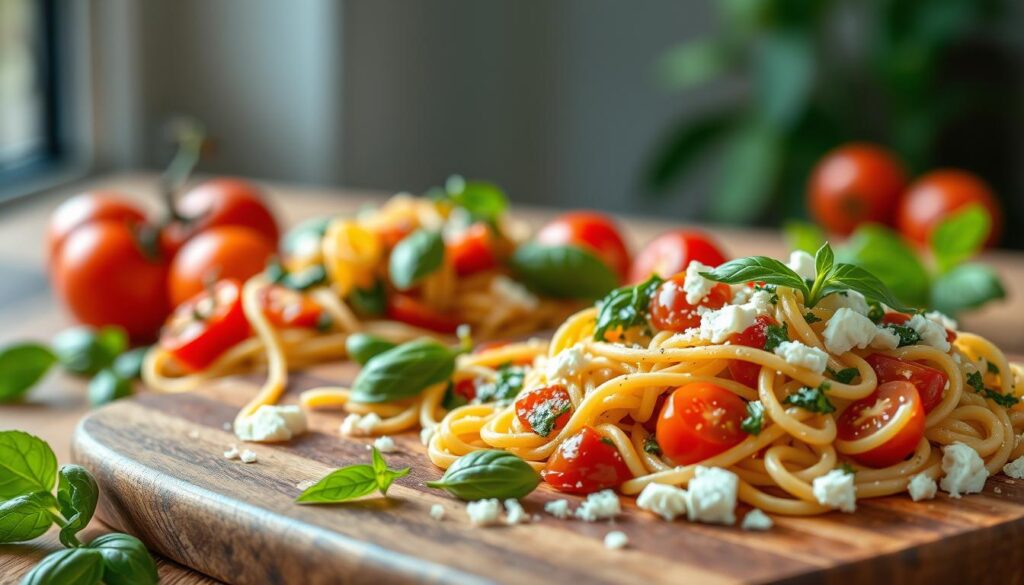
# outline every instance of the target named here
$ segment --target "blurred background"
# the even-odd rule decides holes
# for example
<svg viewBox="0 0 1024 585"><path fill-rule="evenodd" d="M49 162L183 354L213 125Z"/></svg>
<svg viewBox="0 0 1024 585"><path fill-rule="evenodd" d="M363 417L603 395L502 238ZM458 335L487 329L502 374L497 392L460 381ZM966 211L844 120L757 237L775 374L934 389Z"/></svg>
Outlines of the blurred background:
<svg viewBox="0 0 1024 585"><path fill-rule="evenodd" d="M616 2L611 0L402 2L398 0L167 0L129 1L0 0L0 192L11 198L58 180L114 170L164 167L172 154L163 129L177 115L203 119L216 146L199 171L298 183L420 192L455 172L496 181L515 202L569 207L584 206L642 215L760 225L805 215L807 174L827 150L852 140L873 140L899 155L912 177L940 165L964 168L987 180L1001 201L1009 225L1024 220L1024 31L1024 3L1007 0L758 0ZM1024 248L1023 230L1006 229L1003 246Z"/></svg>

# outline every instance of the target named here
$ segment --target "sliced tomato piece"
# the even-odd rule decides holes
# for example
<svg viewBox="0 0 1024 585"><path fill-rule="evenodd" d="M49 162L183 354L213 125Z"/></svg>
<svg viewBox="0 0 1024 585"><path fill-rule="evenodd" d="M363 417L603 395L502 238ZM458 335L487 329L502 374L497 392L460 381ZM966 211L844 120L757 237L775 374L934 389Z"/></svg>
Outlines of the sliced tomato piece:
<svg viewBox="0 0 1024 585"><path fill-rule="evenodd" d="M179 306L170 316L161 333L159 344L174 357L176 361L189 371L203 370L230 348L250 337L250 327L242 308L241 283L235 280L223 280L215 284L212 290L199 293Z"/></svg>
<svg viewBox="0 0 1024 585"><path fill-rule="evenodd" d="M563 428L567 424L573 413L573 407L570 395L563 384L554 384L549 386L533 389L521 395L515 402L516 415L523 425L529 428L538 435L546 437Z"/></svg>
<svg viewBox="0 0 1024 585"><path fill-rule="evenodd" d="M316 328L320 321L323 311L322 307L310 298L294 290L278 285L271 285L262 290L260 296L261 304L269 321L277 327L310 328Z"/></svg>
<svg viewBox="0 0 1024 585"><path fill-rule="evenodd" d="M565 493L586 494L610 488L614 488L634 477L615 446L591 427L585 427L563 442L551 457L541 475L546 482L554 488Z"/></svg>
<svg viewBox="0 0 1024 585"><path fill-rule="evenodd" d="M434 331L444 333L454 333L460 322L453 316L437 312L423 303L418 299L412 296L399 293L394 293L387 298L387 316L391 319Z"/></svg>
<svg viewBox="0 0 1024 585"><path fill-rule="evenodd" d="M664 455L678 465L687 465L700 462L725 451L739 443L747 436L740 426L746 415L746 402L728 390L710 382L695 382L677 388L666 402L658 418L656 437Z"/></svg>
<svg viewBox="0 0 1024 585"><path fill-rule="evenodd" d="M777 322L772 317L765 315L756 317L755 324L740 333L731 336L730 340L733 345L739 345L761 349L765 348L767 340L767 327L776 326ZM758 364L741 360L731 360L728 367L731 377L736 381L751 387L756 387L761 368Z"/></svg>
<svg viewBox="0 0 1024 585"><path fill-rule="evenodd" d="M925 413L931 412L942 400L944 392L948 382L948 376L940 370L917 363L887 356L882 354L872 354L865 359L875 372L880 385L887 382L898 381L910 382L917 390Z"/></svg>
<svg viewBox="0 0 1024 585"><path fill-rule="evenodd" d="M705 298L695 305L688 302L684 288L685 273L678 273L661 284L652 296L649 307L652 325L659 330L681 332L700 325L700 316L697 310L700 305L710 309L718 309L725 305L730 299L732 294L731 288L727 284L721 283L715 284Z"/></svg>
<svg viewBox="0 0 1024 585"><path fill-rule="evenodd" d="M497 263L495 237L490 227L482 223L475 223L463 231L456 234L446 240L446 248L456 273L460 275L467 275L495 267Z"/></svg>
<svg viewBox="0 0 1024 585"><path fill-rule="evenodd" d="M918 392L912 383L905 381L892 381L880 385L872 395L852 403L837 418L837 434L836 449L864 465L875 467L887 467L901 462L913 453L924 434L925 415ZM867 451L854 452L850 442L866 439L883 432L895 432L890 438L880 445ZM891 425L899 425L894 431Z"/></svg>

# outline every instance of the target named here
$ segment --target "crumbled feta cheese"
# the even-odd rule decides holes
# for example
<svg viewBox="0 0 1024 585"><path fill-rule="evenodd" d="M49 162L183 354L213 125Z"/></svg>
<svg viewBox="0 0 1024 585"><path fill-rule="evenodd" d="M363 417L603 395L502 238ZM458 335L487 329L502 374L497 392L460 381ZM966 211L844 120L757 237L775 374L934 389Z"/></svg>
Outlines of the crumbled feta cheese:
<svg viewBox="0 0 1024 585"><path fill-rule="evenodd" d="M660 516L667 521L671 521L678 516L686 512L687 491L676 486L656 483L649 483L641 492L637 498L636 503L639 508L649 511Z"/></svg>
<svg viewBox="0 0 1024 585"><path fill-rule="evenodd" d="M786 341L781 343L774 349L774 353L782 358L788 363L795 366L808 369L815 373L820 374L824 372L827 366L828 360L828 354L818 348L810 347L798 341Z"/></svg>
<svg viewBox="0 0 1024 585"><path fill-rule="evenodd" d="M868 315L870 308L866 299L861 293L851 290L847 290L830 294L821 299L817 306L834 312L842 308L846 308L862 315Z"/></svg>
<svg viewBox="0 0 1024 585"><path fill-rule="evenodd" d="M920 473L912 477L908 485L908 493L914 502L926 499L933 499L937 492L937 485L935 480L924 473Z"/></svg>
<svg viewBox="0 0 1024 585"><path fill-rule="evenodd" d="M444 507L440 504L435 504L431 506L429 513L431 518L437 521L441 521L445 516L446 512Z"/></svg>
<svg viewBox="0 0 1024 585"><path fill-rule="evenodd" d="M627 546L629 542L628 536L623 531L612 531L607 534L604 539L604 545L607 549L616 550L621 549Z"/></svg>
<svg viewBox="0 0 1024 585"><path fill-rule="evenodd" d="M814 280L816 277L815 261L813 256L804 251L797 250L792 252L787 266L795 272L802 278L810 280Z"/></svg>
<svg viewBox="0 0 1024 585"><path fill-rule="evenodd" d="M708 272L713 268L695 260L690 262L686 269L683 285L683 289L686 294L686 301L691 305L697 305L706 298L708 294L717 283L701 276L700 272ZM673 290L675 287L662 287L662 292ZM669 303L661 303L665 306L674 306L670 301Z"/></svg>
<svg viewBox="0 0 1024 585"><path fill-rule="evenodd" d="M879 327L871 343L872 348L887 350L895 349L899 346L900 338L895 332L888 328Z"/></svg>
<svg viewBox="0 0 1024 585"><path fill-rule="evenodd" d="M232 431L233 427L233 423L231 422L226 422L222 424L222 429L225 431Z"/></svg>
<svg viewBox="0 0 1024 585"><path fill-rule="evenodd" d="M258 442L267 442L286 441L306 431L307 425L305 414L299 406L291 405L284 406L268 405L262 405L251 415L239 421L235 426L236 436L245 441Z"/></svg>
<svg viewBox="0 0 1024 585"><path fill-rule="evenodd" d="M1009 477L1016 479L1024 479L1024 456L1022 456L1004 465L1003 472Z"/></svg>
<svg viewBox="0 0 1024 585"><path fill-rule="evenodd" d="M505 524L512 525L529 522L530 518L520 503L515 499L506 499L504 502L506 513Z"/></svg>
<svg viewBox="0 0 1024 585"><path fill-rule="evenodd" d="M925 312L924 317L936 323L946 329L957 331L959 328L957 321L938 311L933 311Z"/></svg>
<svg viewBox="0 0 1024 585"><path fill-rule="evenodd" d="M736 474L721 468L697 466L695 470L695 477L688 483L687 502L687 516L690 521L731 525L735 523L735 509L737 501L738 481Z"/></svg>
<svg viewBox="0 0 1024 585"><path fill-rule="evenodd" d="M223 454L224 458L231 460L239 458L240 453L236 445L232 444Z"/></svg>
<svg viewBox="0 0 1024 585"><path fill-rule="evenodd" d="M755 323L758 313L757 308L748 304L743 305L727 305L718 310L705 311L701 315L701 321L700 328L702 337L714 343L720 343L726 340L732 334L742 332Z"/></svg>
<svg viewBox="0 0 1024 585"><path fill-rule="evenodd" d="M491 288L494 294L511 305L520 307L530 310L535 310L539 305L539 299L524 286L518 282L504 275L498 275L492 279Z"/></svg>
<svg viewBox="0 0 1024 585"><path fill-rule="evenodd" d="M547 513L557 518L564 519L570 515L569 505L569 501L565 499L559 499L557 500L550 501L545 504L544 509Z"/></svg>
<svg viewBox="0 0 1024 585"><path fill-rule="evenodd" d="M257 461L257 457L256 453L251 450L247 449L242 451L240 455L240 460L244 463L254 463Z"/></svg>
<svg viewBox="0 0 1024 585"><path fill-rule="evenodd" d="M731 304L741 305L747 303L754 291L753 287L749 286L746 284L740 284L738 285L733 285L732 290L733 294Z"/></svg>
<svg viewBox="0 0 1024 585"><path fill-rule="evenodd" d="M771 294L764 290L757 290L752 293L745 305L746 307L751 308L756 311L758 315L768 314L772 312L774 308L774 306L771 301Z"/></svg>
<svg viewBox="0 0 1024 585"><path fill-rule="evenodd" d="M975 450L962 443L954 443L943 448L942 468L945 475L940 482L940 487L949 493L950 497L959 498L963 494L978 493L983 489L988 473L983 460Z"/></svg>
<svg viewBox="0 0 1024 585"><path fill-rule="evenodd" d="M422 444L428 447L435 431L435 427L425 427L420 430L420 439Z"/></svg>
<svg viewBox="0 0 1024 585"><path fill-rule="evenodd" d="M948 352L950 348L945 328L937 323L918 314L914 314L906 324L916 331L920 336L923 343L936 348L944 352Z"/></svg>
<svg viewBox="0 0 1024 585"><path fill-rule="evenodd" d="M819 504L845 512L850 513L854 512L856 508L856 487L854 483L854 475L839 469L833 469L825 475L815 478L812 483L812 492Z"/></svg>
<svg viewBox="0 0 1024 585"><path fill-rule="evenodd" d="M373 446L382 453L393 453L398 451L396 443L390 436L385 435L376 438L374 441Z"/></svg>
<svg viewBox="0 0 1024 585"><path fill-rule="evenodd" d="M759 509L755 508L746 514L741 524L741 529L749 531L765 531L769 530L773 527L774 523L770 516L769 516Z"/></svg>
<svg viewBox="0 0 1024 585"><path fill-rule="evenodd" d="M368 436L372 434L374 429L382 420L376 413L371 412L365 415L361 415L354 413L349 414L343 421L339 430L343 436Z"/></svg>
<svg viewBox="0 0 1024 585"><path fill-rule="evenodd" d="M881 330L867 317L845 307L837 310L829 320L822 334L825 345L829 352L838 355L844 354L855 347L863 349L868 347Z"/></svg>
<svg viewBox="0 0 1024 585"><path fill-rule="evenodd" d="M578 375L581 371L589 363L589 359L585 354L582 345L575 345L560 352L552 358L549 359L546 366L546 374L549 382L556 380L563 380L571 376Z"/></svg>
<svg viewBox="0 0 1024 585"><path fill-rule="evenodd" d="M501 510L501 502L497 499L493 498L474 501L467 504L466 510L472 525L477 526L481 526L492 525L498 523Z"/></svg>
<svg viewBox="0 0 1024 585"><path fill-rule="evenodd" d="M590 494L584 502L576 509L575 514L579 519L590 522L614 518L620 513L621 509L619 499L615 492L609 489Z"/></svg>

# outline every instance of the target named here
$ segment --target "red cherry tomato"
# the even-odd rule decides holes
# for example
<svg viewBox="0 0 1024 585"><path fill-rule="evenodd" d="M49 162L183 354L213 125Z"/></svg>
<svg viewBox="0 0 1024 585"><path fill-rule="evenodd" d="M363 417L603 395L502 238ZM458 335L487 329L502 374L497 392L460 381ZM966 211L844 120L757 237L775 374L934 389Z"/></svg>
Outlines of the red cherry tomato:
<svg viewBox="0 0 1024 585"><path fill-rule="evenodd" d="M453 388L453 392L464 399L467 403L471 402L476 398L477 390L477 380L470 378L461 380L455 383Z"/></svg>
<svg viewBox="0 0 1024 585"><path fill-rule="evenodd" d="M118 325L135 341L149 341L153 339L170 310L167 295L167 263L159 253L147 252L139 241L137 232L124 222L115 220L89 223L72 231L63 242L54 258L53 276L56 290L65 305L79 321L93 326Z"/></svg>
<svg viewBox="0 0 1024 585"><path fill-rule="evenodd" d="M260 300L265 314L270 322L280 328L316 328L323 313L322 307L310 298L294 290L278 285L271 285L260 291Z"/></svg>
<svg viewBox="0 0 1024 585"><path fill-rule="evenodd" d="M167 322L161 334L159 343L162 348L172 355L179 364L189 371L199 371L207 367L226 351L249 337L250 328L242 307L241 283L233 279L217 282L212 292L203 291L179 305Z"/></svg>
<svg viewBox="0 0 1024 585"><path fill-rule="evenodd" d="M648 243L636 256L630 268L628 280L629 284L637 284L646 280L654 273L663 278L684 271L693 260L715 268L727 259L710 237L702 232L691 230L676 230L664 233Z"/></svg>
<svg viewBox="0 0 1024 585"><path fill-rule="evenodd" d="M551 457L541 474L544 480L556 490L567 493L586 494L610 488L614 488L634 477L615 446L591 427L585 427L563 442Z"/></svg>
<svg viewBox="0 0 1024 585"><path fill-rule="evenodd" d="M51 263L70 233L80 226L101 221L109 221L134 226L144 224L146 219L142 211L119 193L110 191L96 191L77 195L63 202L53 213L50 219L47 236L48 244L48 257Z"/></svg>
<svg viewBox="0 0 1024 585"><path fill-rule="evenodd" d="M880 323L884 324L903 325L912 318L912 316L904 313L892 312L886 312ZM956 339L957 335L955 331L947 328L946 331L946 337L948 342L951 343Z"/></svg>
<svg viewBox="0 0 1024 585"><path fill-rule="evenodd" d="M403 322L414 326L442 333L454 333L460 322L453 316L437 312L412 296L398 293L388 296L386 313L389 319Z"/></svg>
<svg viewBox="0 0 1024 585"><path fill-rule="evenodd" d="M172 248L180 247L187 239L212 228L220 226L238 226L248 228L264 237L273 248L277 246L279 235L279 229L273 214L265 203L263 191L255 185L245 180L234 178L220 178L205 182L185 193L176 204L177 212L188 220L185 224L175 224L168 227L168 239Z"/></svg>
<svg viewBox="0 0 1024 585"><path fill-rule="evenodd" d="M611 218L601 213L590 211L572 211L564 214L544 226L536 235L537 242L546 245L576 245L587 249L593 253L615 272L621 280L625 279L630 263L629 253L618 228Z"/></svg>
<svg viewBox="0 0 1024 585"><path fill-rule="evenodd" d="M881 354L872 354L865 359L875 372L880 384L895 381L903 381L910 382L917 389L925 414L929 413L941 402L949 378L943 371L914 362L906 361Z"/></svg>
<svg viewBox="0 0 1024 585"><path fill-rule="evenodd" d="M747 415L745 401L728 390L708 382L695 382L677 388L666 402L658 420L656 437L664 455L678 465L687 465L700 462L725 451L739 443L747 436L739 426Z"/></svg>
<svg viewBox="0 0 1024 585"><path fill-rule="evenodd" d="M754 324L745 330L730 337L732 345L739 345L761 349L765 349L767 338L767 328L778 324L772 317L765 315L757 316ZM728 367L732 378L736 381L756 389L761 368L760 364L739 360L731 360Z"/></svg>
<svg viewBox="0 0 1024 585"><path fill-rule="evenodd" d="M222 226L205 231L185 243L172 262L170 272L170 297L175 306L203 291L209 279L235 279L243 281L263 271L269 259L276 251L263 236L247 228L236 226Z"/></svg>
<svg viewBox="0 0 1024 585"><path fill-rule="evenodd" d="M811 176L808 189L810 211L815 220L829 231L843 235L850 234L860 223L871 222L892 224L899 198L906 186L906 172L892 153L875 145L854 143L843 146L827 154L818 164Z"/></svg>
<svg viewBox="0 0 1024 585"><path fill-rule="evenodd" d="M861 464L873 467L886 467L903 461L914 451L924 435L925 415L918 392L909 381L892 381L880 385L872 395L850 404L837 418L837 451L846 454ZM899 425L892 437L880 445L865 452L851 453L849 442L867 438L882 432L890 432L892 425ZM900 409L910 409L909 415L901 416Z"/></svg>
<svg viewBox="0 0 1024 585"><path fill-rule="evenodd" d="M484 224L478 223L470 226L465 230L448 239L446 246L448 253L457 274L465 275L493 268L497 263L494 238L491 228Z"/></svg>
<svg viewBox="0 0 1024 585"><path fill-rule="evenodd" d="M537 434L543 436L547 436L560 430L567 424L572 415L573 409L571 398L564 385L554 384L544 387L533 389L519 396L515 403L516 414L522 424Z"/></svg>
<svg viewBox="0 0 1024 585"><path fill-rule="evenodd" d="M732 295L731 287L723 283L715 284L705 298L696 305L690 304L687 300L683 285L685 278L685 273L679 273L662 283L656 290L652 296L649 307L652 325L657 329L678 332L682 332L690 328L699 326L701 319L697 311L698 305L712 309L719 309L729 301Z"/></svg>
<svg viewBox="0 0 1024 585"><path fill-rule="evenodd" d="M988 211L991 221L991 231L985 244L991 246L997 244L1002 234L1003 216L1000 206L988 185L975 175L959 170L948 169L933 171L920 178L911 185L900 201L898 212L898 228L903 235L912 240L923 243L927 243L933 230L946 216L970 204L979 204Z"/></svg>

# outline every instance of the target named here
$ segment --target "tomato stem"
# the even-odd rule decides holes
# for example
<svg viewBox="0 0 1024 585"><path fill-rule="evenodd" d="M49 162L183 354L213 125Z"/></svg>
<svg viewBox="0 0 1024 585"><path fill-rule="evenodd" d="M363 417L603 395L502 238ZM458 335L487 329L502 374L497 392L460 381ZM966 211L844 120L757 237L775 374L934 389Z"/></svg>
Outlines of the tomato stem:
<svg viewBox="0 0 1024 585"><path fill-rule="evenodd" d="M176 205L176 197L187 181L201 158L203 147L206 142L205 128L199 121L191 118L185 118L174 122L174 141L177 147L176 153L159 180L161 196L167 209L168 222L178 221L187 223L191 218L183 217L178 211Z"/></svg>

